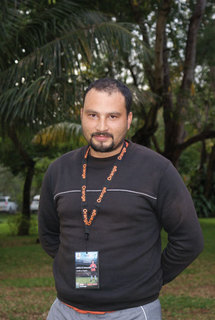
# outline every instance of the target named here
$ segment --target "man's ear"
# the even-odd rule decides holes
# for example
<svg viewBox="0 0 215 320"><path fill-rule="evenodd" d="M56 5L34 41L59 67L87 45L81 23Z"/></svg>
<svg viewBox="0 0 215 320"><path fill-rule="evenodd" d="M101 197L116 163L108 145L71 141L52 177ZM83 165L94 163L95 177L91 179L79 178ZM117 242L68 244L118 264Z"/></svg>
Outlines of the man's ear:
<svg viewBox="0 0 215 320"><path fill-rule="evenodd" d="M80 111L80 117L82 120L83 112L83 108L81 108Z"/></svg>
<svg viewBox="0 0 215 320"><path fill-rule="evenodd" d="M133 116L132 112L129 112L128 117L128 130L129 130L131 125Z"/></svg>

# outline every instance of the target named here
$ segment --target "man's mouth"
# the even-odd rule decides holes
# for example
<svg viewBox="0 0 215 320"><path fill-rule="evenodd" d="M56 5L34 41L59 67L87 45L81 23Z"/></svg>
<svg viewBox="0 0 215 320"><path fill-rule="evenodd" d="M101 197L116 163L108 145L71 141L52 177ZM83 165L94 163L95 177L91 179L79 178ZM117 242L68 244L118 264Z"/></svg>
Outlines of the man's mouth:
<svg viewBox="0 0 215 320"><path fill-rule="evenodd" d="M109 139L109 138L113 138L114 137L110 134L108 133L93 133L92 136L92 138L94 138L98 141L105 141Z"/></svg>

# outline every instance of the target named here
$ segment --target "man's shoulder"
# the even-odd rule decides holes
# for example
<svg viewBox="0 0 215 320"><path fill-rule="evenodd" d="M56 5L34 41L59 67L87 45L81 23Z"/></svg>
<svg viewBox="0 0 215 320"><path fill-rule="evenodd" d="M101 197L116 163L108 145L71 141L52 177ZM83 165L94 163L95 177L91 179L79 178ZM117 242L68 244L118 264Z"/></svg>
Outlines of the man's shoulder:
<svg viewBox="0 0 215 320"><path fill-rule="evenodd" d="M84 152L84 149L85 151L86 147L80 147L80 148L73 150L70 151L62 155L56 159L51 163L49 167L51 168L55 168L60 166L65 165L68 163L70 164L74 163L73 164L77 161L79 164L83 156Z"/></svg>
<svg viewBox="0 0 215 320"><path fill-rule="evenodd" d="M154 164L156 165L159 164L163 166L167 166L170 162L169 160L159 153L147 147L131 142L131 153L135 160L138 159L139 161L143 161L143 163Z"/></svg>

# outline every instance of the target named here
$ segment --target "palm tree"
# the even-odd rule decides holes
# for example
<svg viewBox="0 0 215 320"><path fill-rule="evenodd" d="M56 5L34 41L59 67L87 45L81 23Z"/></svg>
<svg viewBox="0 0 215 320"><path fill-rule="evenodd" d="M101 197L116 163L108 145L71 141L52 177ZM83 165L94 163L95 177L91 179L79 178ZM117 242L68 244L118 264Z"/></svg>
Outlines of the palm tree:
<svg viewBox="0 0 215 320"><path fill-rule="evenodd" d="M83 90L91 79L86 79L86 72L95 56L104 55L115 45L129 51L131 34L124 26L108 20L98 12L88 10L82 1L79 5L69 0L42 0L38 1L30 0L3 0L0 10L0 38L1 42L0 53L0 107L1 135L10 139L23 162L22 168L25 172L25 184L23 194L23 204L22 213L25 221L29 221L30 213L30 192L35 166L35 154L30 151L32 148L23 143L23 135L29 135L28 141L32 141L32 137L43 128L66 120L75 123L79 123L79 108ZM28 234L29 224L24 223L19 232L21 234Z"/></svg>
<svg viewBox="0 0 215 320"><path fill-rule="evenodd" d="M75 90L82 76L84 67L89 66L95 54L101 54L111 49L111 45L117 37L118 45L128 48L130 43L129 31L113 22L110 22L99 13L90 11L68 0L51 1L43 0L38 2L31 0L22 1L15 0L12 8L11 1L4 0L1 10L1 23L2 37L0 52L0 113L3 120L10 122L17 118L28 121L39 117L43 122L53 118L53 111L69 107L74 103L79 95Z"/></svg>

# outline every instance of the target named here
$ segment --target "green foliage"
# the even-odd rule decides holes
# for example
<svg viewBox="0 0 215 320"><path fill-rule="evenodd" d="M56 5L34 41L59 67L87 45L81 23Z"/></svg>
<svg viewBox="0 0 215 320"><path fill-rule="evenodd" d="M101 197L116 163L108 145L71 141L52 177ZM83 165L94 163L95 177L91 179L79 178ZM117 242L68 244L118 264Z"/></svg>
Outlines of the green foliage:
<svg viewBox="0 0 215 320"><path fill-rule="evenodd" d="M9 235L14 235L14 236L18 234L18 230L19 230L20 223L24 223L28 224L29 222L29 220L25 217L19 213L17 213L17 214L9 216L8 219ZM30 221L30 226L29 233L32 234L36 234L38 233L38 229L37 222L35 216L31 216Z"/></svg>
<svg viewBox="0 0 215 320"><path fill-rule="evenodd" d="M215 23L214 18L213 20L208 22L205 24L206 26L199 38L197 47L197 51L198 55L197 54L198 59L198 63L202 63L202 62L206 63L211 66L215 66L215 59L214 55L215 49L215 45L214 41L215 35ZM214 12L210 13L213 14L214 14Z"/></svg>
<svg viewBox="0 0 215 320"><path fill-rule="evenodd" d="M20 175L18 175L14 176L11 171L7 168L3 167L0 166L0 182L1 180L0 187L0 194L5 195L11 196L11 198L15 200L15 201L18 205L18 209L20 209L22 204L22 197L23 181L23 177Z"/></svg>
<svg viewBox="0 0 215 320"><path fill-rule="evenodd" d="M209 199L204 195L205 190L206 174L205 169L200 170L196 170L192 175L190 179L190 182L188 186L191 190L191 192L194 203L197 213L199 217L215 217L215 178L214 176L213 187L213 191Z"/></svg>
<svg viewBox="0 0 215 320"><path fill-rule="evenodd" d="M180 173L183 177L186 184L190 182L191 176L192 176L195 174L196 170L196 168L198 168L200 161L201 147L201 143L197 143L193 145L192 145L183 152L180 157L179 162L179 171Z"/></svg>
<svg viewBox="0 0 215 320"><path fill-rule="evenodd" d="M1 41L0 54L0 120L2 125L0 129L0 162L7 167L16 175L20 173L27 178L27 174L34 168L36 162L45 156L52 160L62 153L66 152L84 143L77 135L77 130L70 131L70 137L67 142L59 142L53 146L51 143L45 145L32 143L33 137L42 129L60 122L80 123L79 117L80 103L87 80L85 70L89 68L95 56L99 56L102 62L102 55L112 52L116 53L119 46L129 52L131 33L125 26L117 24L97 11L92 11L84 1L78 3L68 0L50 1L46 0L38 1L30 0L24 1L18 0L14 2L4 0L0 8L0 37ZM31 182L29 182L23 195L23 202L29 200ZM40 171L33 191L39 192L42 174ZM24 203L22 211L28 211L28 207ZM60 138L58 129L55 139ZM23 222L27 231L27 220ZM22 214L28 216L29 211ZM36 173L39 171L37 166Z"/></svg>
<svg viewBox="0 0 215 320"><path fill-rule="evenodd" d="M135 98L134 110L135 118L128 138L132 138L137 130L146 127L139 144L157 137L158 152L165 150L165 138L166 124L161 120L163 105L159 103L167 93L160 93L155 90L155 60L156 26L159 15L159 8L163 5L163 1L101 1L96 0L75 2L68 0L12 1L4 0L0 9L0 36L1 40L0 55L0 117L3 123L1 135L4 130L4 141L0 138L0 153L1 161L10 168L14 174L26 174L26 163L18 151L18 146L14 146L7 135L6 124L14 123L19 140L25 148L25 152L33 162L40 162L35 169L36 176L33 182L32 195L39 193L43 174L49 162L68 150L78 147L84 143L77 136L53 146L32 143L33 136L43 129L61 122L79 123L79 112L84 90L91 81L99 77L110 76L118 78L132 86ZM209 65L214 65L214 22L212 25L214 7L212 1L208 1L206 12L200 33L197 52L200 57L196 60L200 65L195 70L195 78L192 87L192 101L184 106L182 121L189 130L186 139L197 134L210 123L213 129L214 109L214 96L209 85ZM177 96L183 76L183 67L186 54L186 43L189 20L194 11L195 5L194 1L172 2L165 30L167 47L160 50L167 52L168 68L164 68L169 78L168 94L172 94L173 108L169 112L169 122L174 122L174 108L177 114ZM182 174L189 176L189 168L196 167L198 159L190 149L180 162ZM175 132L170 132L168 139L171 139ZM41 162L46 156L47 164ZM59 130L54 136L60 137ZM173 124L172 131L177 127ZM173 145L177 144L177 138ZM49 131L49 141L51 136Z"/></svg>
<svg viewBox="0 0 215 320"><path fill-rule="evenodd" d="M204 237L204 242L205 250L204 248L202 255L201 253L200 259L205 259L209 262L210 261L213 265L214 263L214 253L215 255L214 247L215 221L215 219L213 218L206 218L208 219L203 218L205 219L200 219L201 226Z"/></svg>
<svg viewBox="0 0 215 320"><path fill-rule="evenodd" d="M6 121L11 123L13 119L24 119L34 126L42 121L44 126L46 121L52 123L61 117L65 119L71 106L75 109L77 98L83 91L82 83L86 81L83 70L90 67L94 56L111 52L115 47L114 54L119 46L127 51L131 45L131 32L122 25L118 25L98 12L87 9L83 0L79 4L69 0L58 0L49 5L47 1L37 2L32 0L24 1L17 0L15 6L6 1L0 9L0 16L5 17L1 21L1 28L7 31L2 35L3 41L0 50L0 80L0 115Z"/></svg>

